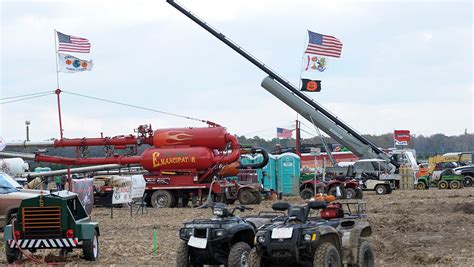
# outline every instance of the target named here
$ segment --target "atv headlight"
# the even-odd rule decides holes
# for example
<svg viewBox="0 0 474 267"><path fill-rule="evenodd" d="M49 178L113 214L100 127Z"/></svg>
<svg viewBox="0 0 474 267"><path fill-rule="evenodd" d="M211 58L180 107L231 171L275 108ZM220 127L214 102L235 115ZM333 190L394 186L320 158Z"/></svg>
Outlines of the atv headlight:
<svg viewBox="0 0 474 267"><path fill-rule="evenodd" d="M218 238L225 236L225 230L223 229L217 229L215 230L214 231L214 236Z"/></svg>
<svg viewBox="0 0 474 267"><path fill-rule="evenodd" d="M308 242L311 241L311 235L309 234L305 234L304 236L304 240Z"/></svg>
<svg viewBox="0 0 474 267"><path fill-rule="evenodd" d="M258 237L257 238L257 242L261 244L265 242L265 237L264 236L260 236Z"/></svg>
<svg viewBox="0 0 474 267"><path fill-rule="evenodd" d="M191 236L192 236L193 230L192 228L182 228L180 232L181 237L185 237L187 238Z"/></svg>
<svg viewBox="0 0 474 267"><path fill-rule="evenodd" d="M461 175L462 171L461 170L457 170L453 172L457 175Z"/></svg>
<svg viewBox="0 0 474 267"><path fill-rule="evenodd" d="M217 216L222 216L224 214L223 209L220 209L216 208L213 210L213 214Z"/></svg>

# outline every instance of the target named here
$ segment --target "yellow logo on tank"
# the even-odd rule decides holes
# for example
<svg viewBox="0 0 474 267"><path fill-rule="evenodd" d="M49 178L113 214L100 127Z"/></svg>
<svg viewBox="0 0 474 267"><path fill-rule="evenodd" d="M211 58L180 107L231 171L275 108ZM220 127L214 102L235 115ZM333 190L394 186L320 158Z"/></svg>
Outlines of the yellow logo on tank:
<svg viewBox="0 0 474 267"><path fill-rule="evenodd" d="M168 157L159 159L160 153L158 152L154 152L152 156L152 161L154 169L155 168L172 164L187 163L195 163L196 161L196 157L182 156Z"/></svg>

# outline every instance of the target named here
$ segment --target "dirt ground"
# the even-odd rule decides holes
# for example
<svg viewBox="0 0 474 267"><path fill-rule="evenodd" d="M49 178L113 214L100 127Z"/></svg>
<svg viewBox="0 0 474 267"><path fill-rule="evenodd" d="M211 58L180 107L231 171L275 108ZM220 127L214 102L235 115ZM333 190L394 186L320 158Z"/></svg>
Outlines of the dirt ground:
<svg viewBox="0 0 474 267"><path fill-rule="evenodd" d="M367 203L368 215L374 231L370 241L375 250L377 266L411 266L415 265L472 266L474 262L474 187L457 190L444 190L432 189L424 191L395 191L390 195L377 196L371 192L366 192L364 199ZM93 219L100 223L100 265L143 265L170 266L174 265L177 246L179 242L178 231L183 222L195 218L208 218L212 212L208 209L179 208L171 209L157 209L148 208L148 214L130 217L130 209L114 209L114 218L110 219L110 209L96 208L93 212ZM78 249L64 258L58 259L68 265L77 265L92 264L80 258L83 251ZM265 201L250 212L245 212L246 215L255 214L260 210L269 210L273 202ZM155 225L157 229L158 249L156 256L153 251L153 229ZM0 245L0 265L6 264L3 241ZM286 199L292 202L301 202L297 197ZM58 251L52 250L42 254L53 253L57 255ZM0 233L2 239L4 233Z"/></svg>

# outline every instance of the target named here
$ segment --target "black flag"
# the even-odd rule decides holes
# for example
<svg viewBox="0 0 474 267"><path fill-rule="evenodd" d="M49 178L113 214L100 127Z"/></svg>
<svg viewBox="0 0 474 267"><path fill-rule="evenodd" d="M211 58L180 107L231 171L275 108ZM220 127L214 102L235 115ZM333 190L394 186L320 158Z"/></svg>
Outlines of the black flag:
<svg viewBox="0 0 474 267"><path fill-rule="evenodd" d="M316 80L302 79L302 86L301 91L313 92L317 92L321 91L321 82L320 80Z"/></svg>

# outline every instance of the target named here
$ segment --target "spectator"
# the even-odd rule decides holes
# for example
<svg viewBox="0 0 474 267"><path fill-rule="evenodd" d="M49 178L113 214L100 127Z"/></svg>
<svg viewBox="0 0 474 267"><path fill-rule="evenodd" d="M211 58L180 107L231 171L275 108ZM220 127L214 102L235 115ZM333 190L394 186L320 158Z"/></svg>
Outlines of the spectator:
<svg viewBox="0 0 474 267"><path fill-rule="evenodd" d="M60 175L58 175L54 177L54 179L56 186L57 191L59 191L63 190L62 183L62 181L60 180L62 180Z"/></svg>

